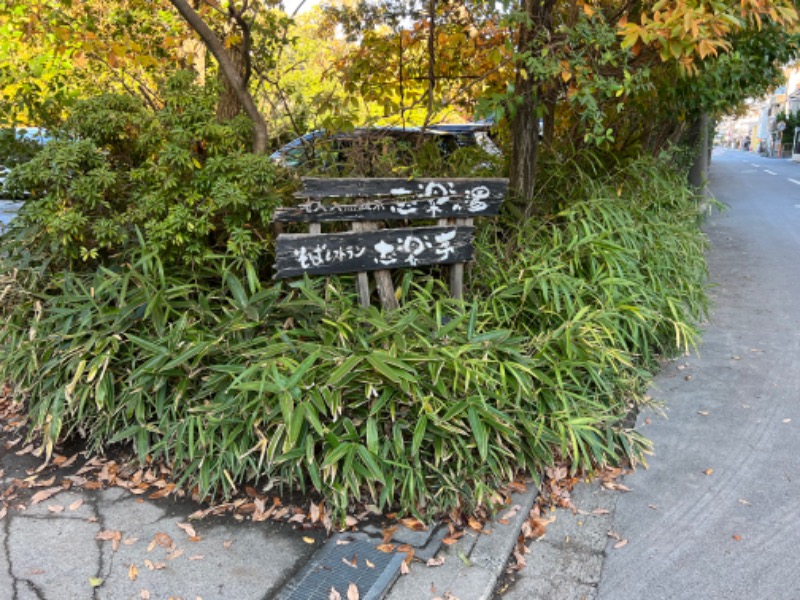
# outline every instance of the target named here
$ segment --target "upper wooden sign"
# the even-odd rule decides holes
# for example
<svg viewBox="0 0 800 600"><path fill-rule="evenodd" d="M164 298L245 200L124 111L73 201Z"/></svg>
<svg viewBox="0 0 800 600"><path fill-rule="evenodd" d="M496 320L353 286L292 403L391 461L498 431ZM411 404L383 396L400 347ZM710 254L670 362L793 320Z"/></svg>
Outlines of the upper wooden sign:
<svg viewBox="0 0 800 600"><path fill-rule="evenodd" d="M508 183L507 179L423 179L413 180L393 178L359 179L318 179L310 178L304 180L304 190L297 195L308 200L299 206L277 208L274 217L276 221L285 222L366 221L466 218L497 215L501 204L507 192ZM355 203L321 202L330 198L366 199Z"/></svg>

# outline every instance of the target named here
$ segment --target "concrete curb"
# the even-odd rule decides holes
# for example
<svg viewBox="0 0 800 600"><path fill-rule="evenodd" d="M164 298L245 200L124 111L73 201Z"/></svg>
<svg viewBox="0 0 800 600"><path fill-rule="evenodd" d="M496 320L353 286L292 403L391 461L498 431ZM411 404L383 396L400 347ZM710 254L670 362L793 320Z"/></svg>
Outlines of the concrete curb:
<svg viewBox="0 0 800 600"><path fill-rule="evenodd" d="M492 598L498 582L512 553L523 523L527 518L539 493L531 482L526 492L512 495L512 506L519 508L507 525L498 521L508 510L504 511L491 523L486 526L482 534L469 531L455 544L443 547L438 554L446 559L440 567L430 567L417 563L412 563L410 574L399 577L386 596L386 600L430 599L441 597L448 593L459 600L488 600Z"/></svg>

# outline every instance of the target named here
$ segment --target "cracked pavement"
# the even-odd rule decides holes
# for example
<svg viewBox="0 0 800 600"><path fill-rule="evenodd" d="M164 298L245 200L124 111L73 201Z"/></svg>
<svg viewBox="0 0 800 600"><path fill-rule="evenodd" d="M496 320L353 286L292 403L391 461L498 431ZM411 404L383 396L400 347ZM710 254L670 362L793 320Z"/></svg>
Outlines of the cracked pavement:
<svg viewBox="0 0 800 600"><path fill-rule="evenodd" d="M191 523L196 535L194 540L177 524L186 522L198 506L189 500L149 500L120 488L86 490L73 487L36 504L29 502L32 490L25 490L27 497L13 499L0 525L0 598L7 600L117 600L149 598L194 600L269 599L319 545L307 544L288 524L237 522L231 517L212 517ZM29 476L28 471L38 462L5 451L0 460L0 491L7 489L12 480ZM120 532L117 541L97 539L102 532ZM172 544L153 543L157 539L162 542L170 539Z"/></svg>

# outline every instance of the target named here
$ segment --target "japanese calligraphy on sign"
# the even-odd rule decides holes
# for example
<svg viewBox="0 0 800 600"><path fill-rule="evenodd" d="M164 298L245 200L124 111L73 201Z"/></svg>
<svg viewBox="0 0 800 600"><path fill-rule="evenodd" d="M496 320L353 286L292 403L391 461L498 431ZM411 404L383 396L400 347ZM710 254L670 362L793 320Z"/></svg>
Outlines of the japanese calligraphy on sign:
<svg viewBox="0 0 800 600"><path fill-rule="evenodd" d="M422 227L410 229L387 229L365 232L347 232L331 234L287 234L279 237L277 246L276 267L276 279L306 274L328 274L410 267L435 264L447 264L471 261L473 227L459 226L454 227Z"/></svg>
<svg viewBox="0 0 800 600"><path fill-rule="evenodd" d="M329 188L331 180L312 180L306 180L306 192L300 195L309 199L299 206L278 208L275 213L275 220L281 222L361 221L368 220L378 221L418 219L466 218L497 215L507 188L507 180L426 180L410 181L399 179L350 180L336 180L337 196L343 198L358 198L370 194L369 200L353 204L344 204L337 202L325 203L320 200L323 190L319 189L325 181Z"/></svg>

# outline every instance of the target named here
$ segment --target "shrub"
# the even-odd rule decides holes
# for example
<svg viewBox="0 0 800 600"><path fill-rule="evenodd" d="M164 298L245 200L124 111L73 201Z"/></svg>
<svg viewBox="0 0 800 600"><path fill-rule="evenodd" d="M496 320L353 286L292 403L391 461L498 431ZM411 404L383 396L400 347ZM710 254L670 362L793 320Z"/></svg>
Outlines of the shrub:
<svg viewBox="0 0 800 600"><path fill-rule="evenodd" d="M262 283L269 213L280 194L271 168L233 145L207 114L179 95L154 122L133 110L97 138L49 146L39 154L43 193L12 233L19 242L4 259L3 325L0 329L0 375L25 395L34 427L42 433L47 453L64 437L81 436L97 452L116 442L131 445L142 460L148 457L169 461L180 480L210 497L227 497L241 484L256 481L320 494L340 516L359 499L423 516L490 503L494 491L522 469L534 474L557 461L568 461L576 469L640 458L648 442L624 426L623 419L640 400L658 355L683 351L698 339L695 324L706 310L704 249L692 196L663 163L642 159L600 178L572 165L555 166L542 193L555 194L562 209L545 223L483 224L467 303L440 299L446 295L425 273L397 273L404 307L388 314L358 306L351 277L314 278L287 284ZM136 141L150 149L128 165L113 148ZM207 139L202 155L189 142ZM164 142L147 141L154 132L164 133ZM122 104L102 103L112 112Z"/></svg>
<svg viewBox="0 0 800 600"><path fill-rule="evenodd" d="M221 252L239 257L268 256L271 245L269 226L273 210L292 183L281 178L268 158L249 153L248 126L243 120L220 123L214 119L214 95L193 84L187 73L172 79L165 92L166 104L157 114L147 111L138 99L126 96L106 95L78 103L63 129L69 136L49 144L31 160L12 173L16 185L31 191L36 200L26 203L17 220L17 230L27 230L30 239L24 246L45 248L55 266L76 270L101 264L124 263L137 246L135 231L140 229L149 247L157 250L164 263L198 264Z"/></svg>

